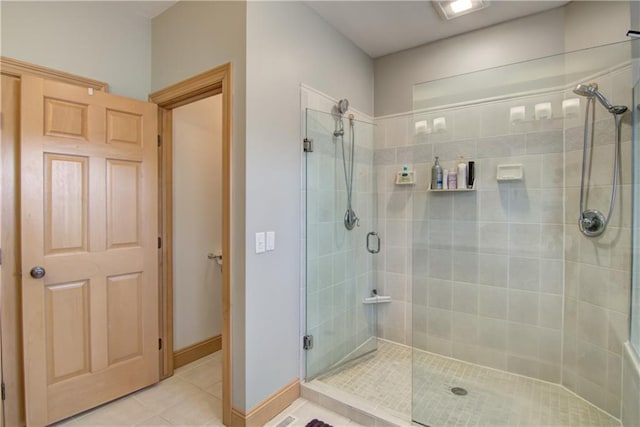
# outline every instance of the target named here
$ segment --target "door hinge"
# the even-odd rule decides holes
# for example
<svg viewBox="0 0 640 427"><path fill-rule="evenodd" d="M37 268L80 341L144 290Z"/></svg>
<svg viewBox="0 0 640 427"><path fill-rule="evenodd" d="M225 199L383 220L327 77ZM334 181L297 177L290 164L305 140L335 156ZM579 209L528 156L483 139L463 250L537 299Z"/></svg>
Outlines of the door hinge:
<svg viewBox="0 0 640 427"><path fill-rule="evenodd" d="M305 350L309 350L313 348L313 336L311 335L305 335L303 338L303 349Z"/></svg>
<svg viewBox="0 0 640 427"><path fill-rule="evenodd" d="M1 399L2 401L6 400L6 397L5 384L6 383L2 382L0 387L0 391Z"/></svg>
<svg viewBox="0 0 640 427"><path fill-rule="evenodd" d="M304 138L303 143L303 151L306 152L313 152L313 139Z"/></svg>
<svg viewBox="0 0 640 427"><path fill-rule="evenodd" d="M157 135L157 143L158 147L161 147L162 138L161 135Z"/></svg>
<svg viewBox="0 0 640 427"><path fill-rule="evenodd" d="M161 249L162 247L162 238L160 237L158 237L158 249Z"/></svg>
<svg viewBox="0 0 640 427"><path fill-rule="evenodd" d="M162 338L159 338L159 350L162 350Z"/></svg>
<svg viewBox="0 0 640 427"><path fill-rule="evenodd" d="M0 247L0 265L2 265L2 250Z"/></svg>

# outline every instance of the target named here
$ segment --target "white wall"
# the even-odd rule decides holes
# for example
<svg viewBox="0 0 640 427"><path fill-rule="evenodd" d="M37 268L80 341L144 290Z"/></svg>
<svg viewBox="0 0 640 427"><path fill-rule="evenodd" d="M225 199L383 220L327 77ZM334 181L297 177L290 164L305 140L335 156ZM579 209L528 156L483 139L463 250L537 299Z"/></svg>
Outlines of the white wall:
<svg viewBox="0 0 640 427"><path fill-rule="evenodd" d="M216 261L208 258L208 253L220 253L222 245L222 95L217 95L177 108L173 110L173 282L174 308L174 350L179 350L220 334L222 330L222 278L221 269Z"/></svg>
<svg viewBox="0 0 640 427"><path fill-rule="evenodd" d="M143 16L131 13L135 2L113 2L1 1L0 6L2 10L2 55L8 57L107 82L112 93L146 101L150 88L150 49L151 43L150 20Z"/></svg>
<svg viewBox="0 0 640 427"><path fill-rule="evenodd" d="M299 2L250 2L247 6L247 206L246 305L246 371L247 409L251 408L298 377L300 345L300 265L300 183L302 143L300 139L300 83L305 83L336 98L348 98L356 109L371 114L373 107L373 61L316 15L310 8ZM253 251L255 231L275 230L276 234L276 251L258 255Z"/></svg>
<svg viewBox="0 0 640 427"><path fill-rule="evenodd" d="M180 1L152 21L152 69L151 74L152 90L157 90L231 61L233 68L233 126L232 130L231 251L232 358L233 406L241 410L245 408L245 352L244 348L245 324L244 314L245 274L244 259L245 223L245 130L246 14L246 2Z"/></svg>

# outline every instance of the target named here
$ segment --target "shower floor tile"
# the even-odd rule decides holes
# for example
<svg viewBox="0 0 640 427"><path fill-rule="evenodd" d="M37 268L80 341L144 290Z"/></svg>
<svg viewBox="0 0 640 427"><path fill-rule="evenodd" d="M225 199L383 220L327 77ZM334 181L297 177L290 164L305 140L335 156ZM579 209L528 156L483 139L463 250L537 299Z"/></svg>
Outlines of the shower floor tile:
<svg viewBox="0 0 640 427"><path fill-rule="evenodd" d="M380 340L376 352L349 363L315 380L365 400L370 405L409 422L412 416L414 422L433 427L452 426L621 426L619 421L558 385L471 364L417 350L413 352L414 361L412 374L412 349L408 347ZM450 391L454 387L463 387L469 394L458 397ZM412 390L412 376L415 389L413 400L415 408L411 414Z"/></svg>

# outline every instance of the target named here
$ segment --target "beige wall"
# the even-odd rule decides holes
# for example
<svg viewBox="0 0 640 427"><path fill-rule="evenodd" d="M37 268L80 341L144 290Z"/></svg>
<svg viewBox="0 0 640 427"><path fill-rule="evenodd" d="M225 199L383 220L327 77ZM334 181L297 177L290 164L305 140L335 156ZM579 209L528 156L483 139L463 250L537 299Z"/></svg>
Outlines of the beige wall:
<svg viewBox="0 0 640 427"><path fill-rule="evenodd" d="M215 260L208 259L207 253L220 253L222 248L222 111L221 94L173 109L173 246L174 350L179 350L220 334L222 318L222 281L221 268Z"/></svg>
<svg viewBox="0 0 640 427"><path fill-rule="evenodd" d="M348 98L353 108L368 114L373 111L373 65L370 58L302 2L249 2L247 8L247 131L246 178L247 222L246 281L247 409L251 408L298 377L301 347L300 298L301 211L300 207L301 169L301 82L337 99ZM259 255L253 250L256 231L276 231L276 250ZM265 360L269 360L269 369L265 369Z"/></svg>
<svg viewBox="0 0 640 427"><path fill-rule="evenodd" d="M561 8L511 21L382 57L375 60L375 117L406 112L413 110L413 84L471 72L562 52L564 45L564 12Z"/></svg>
<svg viewBox="0 0 640 427"><path fill-rule="evenodd" d="M2 14L1 28L2 36L2 55L106 82L114 94L145 100L149 94L151 69L151 35L150 18L136 13L140 10L139 2L81 1L1 1Z"/></svg>
<svg viewBox="0 0 640 427"><path fill-rule="evenodd" d="M630 28L631 4L635 1L573 1L565 6L565 51L571 51L627 40L626 33Z"/></svg>
<svg viewBox="0 0 640 427"><path fill-rule="evenodd" d="M563 7L507 22L375 59L375 117L406 112L413 110L412 91L414 84L547 56L569 51L625 40L625 36L630 24L630 1L574 1Z"/></svg>

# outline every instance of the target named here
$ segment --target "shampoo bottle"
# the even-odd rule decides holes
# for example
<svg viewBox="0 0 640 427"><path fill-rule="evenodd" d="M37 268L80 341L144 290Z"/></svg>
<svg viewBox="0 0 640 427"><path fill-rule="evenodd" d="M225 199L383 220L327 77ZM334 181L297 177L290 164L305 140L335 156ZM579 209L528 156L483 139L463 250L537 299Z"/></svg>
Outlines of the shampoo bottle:
<svg viewBox="0 0 640 427"><path fill-rule="evenodd" d="M439 163L439 159L436 155L435 159L435 163L432 168L431 185L431 190L438 189L443 189L443 172L442 168Z"/></svg>
<svg viewBox="0 0 640 427"><path fill-rule="evenodd" d="M458 164L457 171L457 188L460 189L466 189L467 187L467 165L464 161L463 157L461 155L460 159L460 163Z"/></svg>

